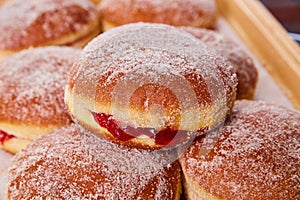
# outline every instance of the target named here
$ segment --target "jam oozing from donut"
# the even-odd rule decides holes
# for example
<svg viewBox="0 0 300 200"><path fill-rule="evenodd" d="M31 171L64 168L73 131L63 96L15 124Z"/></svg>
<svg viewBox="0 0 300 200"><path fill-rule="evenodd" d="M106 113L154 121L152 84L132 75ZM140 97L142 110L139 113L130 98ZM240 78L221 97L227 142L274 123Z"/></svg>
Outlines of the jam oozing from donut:
<svg viewBox="0 0 300 200"><path fill-rule="evenodd" d="M16 137L14 136L9 134L4 131L0 130L0 144L2 144L3 145L5 141L9 140L10 139Z"/></svg>
<svg viewBox="0 0 300 200"><path fill-rule="evenodd" d="M187 131L181 131L175 130L169 127L165 127L167 128L161 130L157 133L154 135L155 141L156 144L163 145L168 145L171 141L172 143L176 143L180 142L180 140L187 137L186 132ZM173 140L177 134L180 134L179 141L173 141Z"/></svg>
<svg viewBox="0 0 300 200"><path fill-rule="evenodd" d="M176 144L184 141L188 138L187 131L175 130L169 127L167 127L159 131L158 131L153 128L145 128L139 127L135 128L130 126L128 126L125 128L120 127L115 119L113 119L113 116L102 113L96 113L92 112L93 115L95 120L101 127L105 128L117 139L121 141L125 141L138 137L142 135L146 135L154 139L156 144L161 145Z"/></svg>
<svg viewBox="0 0 300 200"><path fill-rule="evenodd" d="M128 134L119 127L115 119L112 118L112 115L108 115L103 113L93 113L94 118L97 123L102 127L106 128L115 138L121 141L126 141L133 138L135 137L129 134Z"/></svg>

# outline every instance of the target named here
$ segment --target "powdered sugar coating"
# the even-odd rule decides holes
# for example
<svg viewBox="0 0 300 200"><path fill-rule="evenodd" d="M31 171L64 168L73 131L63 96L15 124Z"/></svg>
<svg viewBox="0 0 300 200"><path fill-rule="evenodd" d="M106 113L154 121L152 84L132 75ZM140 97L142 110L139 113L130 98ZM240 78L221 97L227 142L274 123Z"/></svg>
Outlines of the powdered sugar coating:
<svg viewBox="0 0 300 200"><path fill-rule="evenodd" d="M84 49L78 61L73 65L65 95L67 108L77 122L97 135L120 144L142 148L170 148L181 145L192 140L195 136L224 122L226 116L230 111L234 102L237 82L236 75L231 65L222 57L218 55L193 36L172 26L162 24L146 23L135 23L121 26L110 30L93 39ZM151 130L150 134L146 132L137 134L131 139L119 139L113 128L109 130L98 122L92 113L109 115L127 135L132 135L131 130L138 128L147 128L142 130ZM165 142L158 144L158 135ZM163 131L167 129L176 131Z"/></svg>
<svg viewBox="0 0 300 200"><path fill-rule="evenodd" d="M20 52L8 58L0 63L0 121L20 124L43 125L65 125L70 124L71 120L65 108L64 101L64 88L67 82L67 77L70 69L74 61L79 54L81 50L67 47L55 47L50 46L26 50Z"/></svg>
<svg viewBox="0 0 300 200"><path fill-rule="evenodd" d="M100 10L102 14L104 19L114 24L119 25L137 22L144 22L161 23L168 24L176 26L186 26L209 27L213 27L216 17L216 6L214 1L210 0L102 0L100 4Z"/></svg>
<svg viewBox="0 0 300 200"><path fill-rule="evenodd" d="M191 27L180 27L184 30L190 33L194 36L199 39L207 45L213 48L221 55L227 58L231 63L235 69L238 78L237 95L237 99L251 99L253 98L258 78L258 73L256 68L252 59L242 47L223 35L215 31L211 30Z"/></svg>
<svg viewBox="0 0 300 200"><path fill-rule="evenodd" d="M103 141L76 125L73 125L56 131L41 138L36 141L27 148L16 155L9 170L9 183L8 192L9 198L14 199L48 198L53 199L147 199L174 199L179 197L177 193L180 182L180 173L179 164L176 162L172 164L166 165L165 155L154 154L149 151L128 148Z"/></svg>
<svg viewBox="0 0 300 200"><path fill-rule="evenodd" d="M222 198L235 199L300 199L300 178L300 115L299 111L291 110L264 102L244 101L237 101L233 110L232 114L219 134L219 138L214 147L207 155L201 155L199 151L203 146L203 138L196 141L180 160L186 177L190 177L194 181L197 186L214 195Z"/></svg>
<svg viewBox="0 0 300 200"><path fill-rule="evenodd" d="M192 89L181 88L181 93L186 95L176 95L186 97L181 103L182 109L192 101L192 97L197 99L192 106L199 105L196 109L218 102L218 114L223 113L227 113L231 108L235 96L236 76L231 65L222 57L218 56L197 39L190 35L173 27L161 24L141 23L136 23L118 27L102 34L90 42L84 49L81 57L75 64L69 82L69 86L77 95L87 96L98 103L105 105L111 104L115 89L121 81L126 81L123 91L124 94L132 89L130 84L141 86L147 83L153 83L162 85L168 88L175 87L181 87L180 82L186 81L186 84ZM144 107L150 104L143 102ZM156 98L157 94L152 97Z"/></svg>
<svg viewBox="0 0 300 200"><path fill-rule="evenodd" d="M32 0L25 2L22 0L14 0L4 5L0 11L0 49L7 50L17 50L31 46L36 46L43 45L48 42L66 35L69 34L74 33L86 27L89 22L97 17L97 13L93 5L87 0Z"/></svg>

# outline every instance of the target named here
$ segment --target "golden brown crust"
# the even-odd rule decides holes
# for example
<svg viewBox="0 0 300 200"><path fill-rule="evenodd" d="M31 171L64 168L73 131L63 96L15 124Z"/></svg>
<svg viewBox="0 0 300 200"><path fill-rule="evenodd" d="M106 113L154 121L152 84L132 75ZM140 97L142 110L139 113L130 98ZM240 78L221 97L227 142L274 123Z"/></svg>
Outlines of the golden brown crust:
<svg viewBox="0 0 300 200"><path fill-rule="evenodd" d="M0 16L0 29L1 33L0 40L0 48L4 53L10 51L16 52L28 47L32 46L61 45L72 42L87 35L89 35L97 30L98 34L100 32L99 21L100 21L99 16L93 4L86 0L66 0L68 1L51 0L33 1L25 2L21 0L17 0L8 3L2 8Z"/></svg>
<svg viewBox="0 0 300 200"><path fill-rule="evenodd" d="M70 74L66 95L66 104L74 118L94 131L96 129L100 136L103 132L91 116L92 112L109 114L122 125L136 127L153 128L157 130L169 127L175 130L195 131L210 128L220 123L231 110L234 101L237 80L233 69L223 57L218 56L194 37L169 25L146 23L137 23L116 28L99 36L85 47L80 59L74 64Z"/></svg>
<svg viewBox="0 0 300 200"><path fill-rule="evenodd" d="M299 155L300 139L300 115L299 111L291 110L264 102L243 100L241 101L236 101L232 114L225 125L213 140L209 140L209 133L206 137L198 138L195 142L180 159L180 161L185 178L188 194L191 195L198 195L203 194L202 198L209 196L216 198L227 199L299 199L300 190L299 185L299 181L296 177L300 177L300 159Z"/></svg>
<svg viewBox="0 0 300 200"><path fill-rule="evenodd" d="M106 142L101 140L85 130L78 126L73 125L56 131L37 140L22 151L16 155L9 170L8 191L8 198L13 199L26 199L39 198L43 199L47 198L54 199L161 199L172 200L179 199L181 191L180 174L180 167L177 161L173 163L168 163L165 155L161 155L145 150L132 149Z"/></svg>
<svg viewBox="0 0 300 200"><path fill-rule="evenodd" d="M19 137L14 137L10 139L6 141L5 141L2 143L0 143L0 148L12 154L15 154L28 146L32 141L27 139L17 138Z"/></svg>
<svg viewBox="0 0 300 200"><path fill-rule="evenodd" d="M197 28L191 27L182 27L180 28L190 33L197 38L209 46L213 48L221 55L227 58L231 63L235 69L237 76L238 80L237 93L237 99L253 99L258 78L258 73L256 68L252 59L243 48L228 38L215 31L211 30Z"/></svg>
<svg viewBox="0 0 300 200"><path fill-rule="evenodd" d="M69 78L69 88L73 90L75 83L77 88L86 87L84 92L87 96L95 98L95 101L105 105L111 105L114 92L119 80L122 80L122 77L126 76L122 70L116 71L119 69L110 69L106 73L98 75L96 82L96 92L95 89L95 84L83 85L85 81L83 77L77 73L82 73L82 63L75 63L71 71ZM160 77L160 82L156 84L147 84L140 87L135 90L130 99L130 103L131 108L136 109L143 110L145 98L147 97L149 100L149 105L160 103L167 104L163 107L172 107L170 106L179 107L172 104L179 101L176 96L170 89L162 85L159 85L167 81L171 76ZM192 69L187 71L182 71L180 75L188 82L191 88L195 93L199 105L204 106L209 106L212 101L210 95L210 91L208 91L208 87L204 78L195 73ZM177 55L168 55L164 58L165 62L170 61L176 59ZM179 85L182 80L174 80L174 85ZM224 80L229 78L227 72L223 75L227 77L222 77ZM232 91L228 92L228 99L232 93L235 93ZM181 67L180 65L174 66L179 68L184 67L184 63ZM223 67L220 67L220 71L224 70ZM162 97L165 100L162 103ZM122 63L118 63L121 67ZM115 76L112 80L111 76ZM110 78L110 82L106 81ZM163 94L163 96L159 96L159 94Z"/></svg>
<svg viewBox="0 0 300 200"><path fill-rule="evenodd" d="M51 47L49 46L25 50L14 55L1 62L0 67L0 100L1 104L0 109L0 129L10 134L32 140L56 128L70 124L72 121L65 107L63 98L65 85L67 81L68 72L75 59L79 54L81 50L67 47Z"/></svg>
<svg viewBox="0 0 300 200"><path fill-rule="evenodd" d="M216 18L216 7L214 1L206 0L154 0L103 0L100 4L100 11L103 17L104 21L117 26L130 23L141 22L162 23L177 26L186 26L205 27L210 28L214 27L214 25Z"/></svg>

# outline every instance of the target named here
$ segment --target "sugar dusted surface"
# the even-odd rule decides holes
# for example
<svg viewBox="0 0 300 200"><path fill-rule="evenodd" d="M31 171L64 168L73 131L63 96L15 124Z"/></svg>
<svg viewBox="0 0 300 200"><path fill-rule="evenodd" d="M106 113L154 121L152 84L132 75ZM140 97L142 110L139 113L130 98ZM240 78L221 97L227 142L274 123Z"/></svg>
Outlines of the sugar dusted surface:
<svg viewBox="0 0 300 200"><path fill-rule="evenodd" d="M200 105L193 110L218 102L217 107L223 114L230 110L230 105L235 94L235 88L237 83L236 76L231 65L222 57L218 56L198 40L189 34L167 25L144 23L138 23L123 26L113 29L102 34L89 43L84 49L81 57L76 64L76 75L72 76L69 83L75 94L94 99L100 104L105 105L110 104L120 83L125 83L121 94L130 93L134 85L140 88L143 84L152 83L164 86L170 89L175 93L177 98L184 98L181 102L181 107L184 111L190 105L195 106ZM150 105L145 98L143 105L146 111L151 109L147 108ZM180 88L180 96L174 88Z"/></svg>
<svg viewBox="0 0 300 200"><path fill-rule="evenodd" d="M214 1L210 0L142 0L103 0L100 5L100 9L103 14L104 19L118 25L137 22L147 22L162 23L177 26L213 26L214 22L215 22L216 8Z"/></svg>
<svg viewBox="0 0 300 200"><path fill-rule="evenodd" d="M201 155L199 151L205 140L200 138L185 154L181 159L182 164L186 170L187 175L191 177L201 187L207 191L217 196L232 199L299 199L300 191L299 183L300 171L300 115L299 111L291 110L263 102L252 102L244 100L245 101L237 101L230 119L225 125L219 134L218 140L213 149L206 155Z"/></svg>
<svg viewBox="0 0 300 200"><path fill-rule="evenodd" d="M114 72L108 77L107 84L111 82L121 73L131 72L132 68L136 71L152 78L159 79L158 75L174 74L179 75L190 70L204 70L203 74L207 75L217 70L215 64L221 60L214 59L214 54L207 49L205 45L199 42L186 34L166 25L156 24L138 23L123 26L102 34L85 47L83 56L82 57L88 66L85 70L85 75L98 76L110 72ZM200 65L202 69L197 69Z"/></svg>
<svg viewBox="0 0 300 200"><path fill-rule="evenodd" d="M9 2L0 9L0 49L9 50L18 50L24 48L24 47L35 46L46 42L80 30L92 19L94 19L96 15L92 4L87 0L29 0L25 4L23 0L15 0Z"/></svg>
<svg viewBox="0 0 300 200"><path fill-rule="evenodd" d="M36 125L44 125L49 123L56 125L64 125L68 124L72 121L65 108L64 101L64 88L67 82L68 73L74 61L79 54L81 50L65 47L42 47L33 49L25 50L1 62L0 67L0 120L6 122L30 123Z"/></svg>
<svg viewBox="0 0 300 200"><path fill-rule="evenodd" d="M7 171L9 166L10 166L12 158L12 155L10 153L4 152L1 148L0 150L0 184L0 200L6 200L6 196L7 192L6 190L7 186Z"/></svg>
<svg viewBox="0 0 300 200"><path fill-rule="evenodd" d="M36 141L27 148L16 155L9 170L9 187L8 191L10 198L14 199L27 198L31 198L72 199L140 199L149 199L174 199L174 197L177 185L180 180L179 163L167 164L164 155L152 153L146 150L131 149L103 141L97 137L78 126L73 125L56 131L41 138Z"/></svg>
<svg viewBox="0 0 300 200"><path fill-rule="evenodd" d="M237 99L252 99L255 92L257 82L258 78L258 73L253 60L247 52L243 49L241 45L227 37L224 33L219 33L215 31L211 30L191 27L181 27L181 29L187 31L210 47L211 47L215 50L221 55L225 57L230 61L234 68L237 74L238 79L237 94Z"/></svg>

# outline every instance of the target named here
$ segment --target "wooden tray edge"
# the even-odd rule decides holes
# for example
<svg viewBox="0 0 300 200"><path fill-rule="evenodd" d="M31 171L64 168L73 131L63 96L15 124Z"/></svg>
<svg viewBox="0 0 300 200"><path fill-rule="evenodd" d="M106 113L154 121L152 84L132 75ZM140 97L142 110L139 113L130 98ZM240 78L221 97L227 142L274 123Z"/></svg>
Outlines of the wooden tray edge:
<svg viewBox="0 0 300 200"><path fill-rule="evenodd" d="M300 109L300 46L289 36L287 32L282 26L259 1L255 0L215 0L220 14L224 17L247 46L261 62L266 69L282 89L285 94L291 101L295 107L295 108Z"/></svg>

